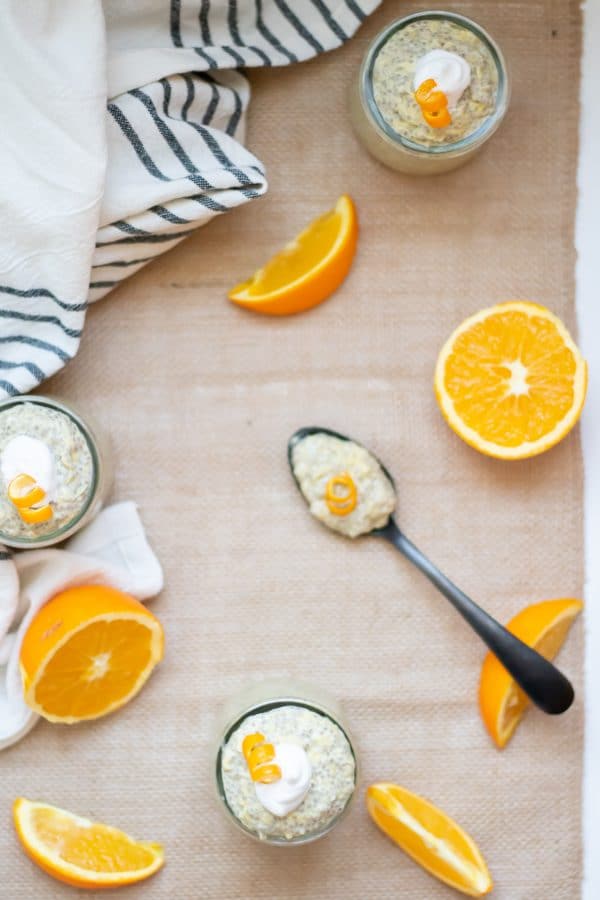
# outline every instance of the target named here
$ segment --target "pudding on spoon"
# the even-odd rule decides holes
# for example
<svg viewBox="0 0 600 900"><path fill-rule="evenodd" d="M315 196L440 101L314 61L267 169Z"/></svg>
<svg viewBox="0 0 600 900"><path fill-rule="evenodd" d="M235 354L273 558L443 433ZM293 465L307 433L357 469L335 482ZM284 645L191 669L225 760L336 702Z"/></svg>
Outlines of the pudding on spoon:
<svg viewBox="0 0 600 900"><path fill-rule="evenodd" d="M572 704L574 697L573 687L568 680L553 664L513 635L458 588L403 534L392 515L397 495L393 478L381 462L361 445L345 436L327 428L310 427L297 430L288 441L288 459L295 481L313 515L329 528L347 536L370 534L384 538L391 543L425 575L452 604L500 661L531 700L547 714L564 713ZM356 455L367 465L372 478L363 481L364 473L354 462ZM380 504L381 478L387 481L386 500ZM316 451L319 446L327 447L324 464ZM344 530L337 524L339 518L347 518L349 525ZM373 483L378 485L378 491L369 489ZM304 441L310 441L306 449L301 448Z"/></svg>

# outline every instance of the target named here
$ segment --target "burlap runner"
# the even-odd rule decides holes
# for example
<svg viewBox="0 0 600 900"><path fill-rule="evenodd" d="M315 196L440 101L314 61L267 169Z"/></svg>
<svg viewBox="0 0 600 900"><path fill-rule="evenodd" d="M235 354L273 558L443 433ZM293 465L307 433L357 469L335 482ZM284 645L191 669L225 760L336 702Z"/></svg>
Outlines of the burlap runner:
<svg viewBox="0 0 600 900"><path fill-rule="evenodd" d="M153 606L167 627L167 656L159 672L131 707L98 724L68 729L42 723L25 741L0 757L2 808L0 896L9 900L46 900L70 895L22 858L8 822L9 802L20 793L90 814L166 844L169 865L157 879L114 896L218 900L376 900L387 897L427 900L451 896L374 829L363 808L362 790L371 780L393 779L433 799L473 833L489 862L499 900L573 900L580 896L580 796L582 720L582 628L578 624L559 660L579 690L575 708L558 720L532 712L505 753L493 749L477 713L477 682L483 647L441 597L391 549L372 538L352 544L328 534L309 517L289 477L285 456L286 439L298 425L322 423L354 435L380 454L399 481L401 525L456 581L502 620L533 600L583 592L581 460L577 433L543 458L507 465L479 456L450 433L436 407L430 383L437 351L454 324L480 307L517 295L546 303L573 327L573 245L580 14L576 1L450 3L488 27L506 50L516 85L507 121L484 154L467 168L435 181L412 180L389 172L371 160L353 138L346 113L346 91L370 38L392 18L414 7L389 1L343 50L298 68L255 73L248 144L268 166L271 188L268 198L219 219L91 311L82 352L50 386L110 425L118 456L116 496L136 499L167 573L168 587ZM327 839L307 848L287 851L260 847L233 832L215 804L211 776L214 715L223 699L253 677L288 672L324 684L343 701L359 747L362 769L359 799L349 819ZM345 190L355 198L363 227L355 268L338 296L306 316L280 320L256 318L227 304L224 292Z"/></svg>

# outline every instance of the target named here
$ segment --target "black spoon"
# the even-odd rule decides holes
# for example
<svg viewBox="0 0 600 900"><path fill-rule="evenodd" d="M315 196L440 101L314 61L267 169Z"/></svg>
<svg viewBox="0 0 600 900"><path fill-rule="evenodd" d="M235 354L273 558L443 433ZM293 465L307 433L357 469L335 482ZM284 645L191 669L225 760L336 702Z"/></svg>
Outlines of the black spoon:
<svg viewBox="0 0 600 900"><path fill-rule="evenodd" d="M513 635L458 588L404 535L392 515L383 527L372 530L370 534L384 538L390 542L424 574L452 604L497 657L534 704L550 715L564 713L571 705L574 699L574 691L570 682L554 665ZM298 488L299 484L294 473L293 450L307 436L322 433L347 442L352 439L326 428L309 427L300 429L292 436L288 444L288 460ZM377 460L387 478L395 491L395 482L387 469Z"/></svg>

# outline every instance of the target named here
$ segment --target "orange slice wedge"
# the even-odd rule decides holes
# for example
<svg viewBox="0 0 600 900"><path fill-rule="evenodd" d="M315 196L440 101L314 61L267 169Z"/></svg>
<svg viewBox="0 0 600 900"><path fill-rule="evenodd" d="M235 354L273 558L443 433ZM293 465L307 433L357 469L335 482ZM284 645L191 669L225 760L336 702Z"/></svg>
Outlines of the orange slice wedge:
<svg viewBox="0 0 600 900"><path fill-rule="evenodd" d="M357 215L354 204L349 196L341 195L334 208L314 221L289 244L246 281L234 287L228 296L233 303L263 314L278 316L294 314L315 306L329 297L341 284L348 274L355 252L358 233Z"/></svg>
<svg viewBox="0 0 600 900"><path fill-rule="evenodd" d="M367 788L366 801L367 809L377 826L416 862L433 876L461 892L474 897L480 897L492 891L493 884L485 862L475 842L462 828L445 813L423 798L397 785L390 783L376 783Z"/></svg>
<svg viewBox="0 0 600 900"><path fill-rule="evenodd" d="M137 694L163 655L164 636L161 624L139 601L115 589L98 585L71 588L57 595L44 606L33 619L24 637L20 654L20 662L26 703L36 712L53 722L73 723L103 716L124 705Z"/></svg>
<svg viewBox="0 0 600 900"><path fill-rule="evenodd" d="M164 851L158 843L138 843L120 830L82 818L56 807L19 798L14 802L13 815L16 831L26 853L39 866L51 876L75 887L95 889L123 886L144 880L160 869L164 863Z"/></svg>
<svg viewBox="0 0 600 900"><path fill-rule="evenodd" d="M480 710L485 726L498 747L503 748L509 741L530 702L528 698L515 682L512 677L493 654L489 652L483 663L480 682L479 699ZM568 598L544 601L527 607L515 616L506 626L508 630L549 660L554 659L564 642L571 626L583 607L581 600Z"/></svg>
<svg viewBox="0 0 600 900"><path fill-rule="evenodd" d="M585 399L587 384L587 365L563 323L545 307L526 301L513 301L483 310L462 323L448 339L438 358L435 374L435 393L442 412L451 428L468 444L485 454L503 459L520 459L536 455L552 447L568 434L579 419Z"/></svg>

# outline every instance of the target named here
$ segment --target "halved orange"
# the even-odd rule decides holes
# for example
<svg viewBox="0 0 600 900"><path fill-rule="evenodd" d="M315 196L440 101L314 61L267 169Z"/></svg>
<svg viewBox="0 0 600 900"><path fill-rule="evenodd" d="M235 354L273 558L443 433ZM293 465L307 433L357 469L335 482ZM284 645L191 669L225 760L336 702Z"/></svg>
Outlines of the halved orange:
<svg viewBox="0 0 600 900"><path fill-rule="evenodd" d="M511 301L483 310L466 320L453 332L440 353L435 372L435 393L442 412L451 428L468 444L485 454L503 459L520 459L536 455L554 446L574 427L582 412L587 386L587 365L563 323L545 307L526 301Z"/></svg>
<svg viewBox="0 0 600 900"><path fill-rule="evenodd" d="M161 624L139 601L121 591L101 585L89 585L69 589L53 597L34 617L24 637L20 653L20 662L26 703L36 712L53 722L73 723L105 715L122 706L137 694L163 655L164 637Z"/></svg>
<svg viewBox="0 0 600 900"><path fill-rule="evenodd" d="M498 747L503 748L512 736L530 701L496 657L488 652L482 667L479 692L480 711L487 730ZM516 615L506 626L508 630L549 660L554 659L564 642L571 626L583 607L583 603L576 599L569 598L544 601L528 606Z"/></svg>
<svg viewBox="0 0 600 900"><path fill-rule="evenodd" d="M384 782L371 785L367 790L366 801L368 811L377 826L416 862L432 875L462 893L475 897L483 896L492 890L493 884L486 864L475 842L457 823L441 810L425 799L396 784Z"/></svg>
<svg viewBox="0 0 600 900"><path fill-rule="evenodd" d="M233 303L263 314L281 316L301 312L317 305L330 296L340 285L348 274L355 252L358 233L357 215L353 201L348 195L341 195L333 209L316 219L289 244L246 281L234 287L228 296Z"/></svg>
<svg viewBox="0 0 600 900"><path fill-rule="evenodd" d="M95 823L54 806L19 798L13 804L13 815L16 831L27 855L48 874L61 881L76 887L93 889L123 886L144 880L160 869L164 863L164 850L158 843L137 842L120 830L99 823Z"/></svg>

